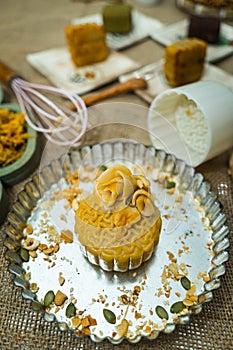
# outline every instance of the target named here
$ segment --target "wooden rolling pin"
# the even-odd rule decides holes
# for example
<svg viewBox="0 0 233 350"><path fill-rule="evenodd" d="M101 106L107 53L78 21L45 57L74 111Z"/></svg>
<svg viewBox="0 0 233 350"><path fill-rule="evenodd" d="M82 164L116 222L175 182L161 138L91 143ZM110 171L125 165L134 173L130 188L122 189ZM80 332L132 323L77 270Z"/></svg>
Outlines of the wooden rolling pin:
<svg viewBox="0 0 233 350"><path fill-rule="evenodd" d="M109 97L115 96L120 94L123 93L129 92L138 89L142 89L147 87L147 83L145 79L141 78L132 78L124 82L120 83L119 83L109 88L102 91L84 96L82 98L85 103L87 107L92 105ZM72 109L74 110L74 108L72 105Z"/></svg>

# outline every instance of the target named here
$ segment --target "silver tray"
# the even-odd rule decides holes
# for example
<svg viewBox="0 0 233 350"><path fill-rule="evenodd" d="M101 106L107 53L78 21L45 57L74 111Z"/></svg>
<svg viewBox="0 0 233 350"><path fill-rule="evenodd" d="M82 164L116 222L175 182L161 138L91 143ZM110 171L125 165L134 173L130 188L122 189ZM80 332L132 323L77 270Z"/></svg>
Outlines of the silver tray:
<svg viewBox="0 0 233 350"><path fill-rule="evenodd" d="M189 323L190 315L200 313L203 303L212 301L212 292L220 286L220 276L225 273L224 263L228 260L228 236L229 230L226 224L226 217L222 211L216 195L200 173L173 156L155 148L135 143L110 142L81 148L52 161L50 165L44 168L27 183L14 204L7 220L5 244L8 248L6 256L9 261L9 271L15 275L14 284L22 288L22 296L32 301L33 309L42 312L46 321L55 322L61 330L73 330L74 334L79 337L88 333L93 342L100 342L107 338L112 344L118 344L124 339L135 344L143 338L154 339L162 332L171 333L177 325ZM144 172L150 181L152 192L155 196L155 203L160 209L163 221L159 244L151 259L136 270L121 273L104 271L100 268L90 264L81 253L76 239L71 243L60 242L60 251L49 256L39 252L36 258L30 258L28 262L23 261L20 254L20 247L25 236L29 236L28 224L32 225L33 231L30 235L41 242L54 245L61 230L66 229L73 231L75 199L70 206L63 196L72 186L66 182L66 174L80 172L80 186L89 191L93 185L93 178L98 166L123 163L134 171ZM70 301L74 303L77 314L85 320L90 316L98 324L85 327L81 325L75 330L70 318L66 316L66 309ZM62 307L44 307L44 297L48 290L61 290L68 298ZM112 311L116 317L115 324L110 323L103 315L104 308ZM164 187L164 181L167 177L176 184L174 193ZM188 281L195 286L191 294L182 282L182 275L187 275ZM186 300L183 310L174 310L174 304ZM127 332L121 332L119 326L124 318L127 323ZM158 312L158 305L167 311L166 318ZM58 283L61 276L66 280L62 286ZM187 299L192 299L191 304L187 306ZM48 233L52 226L54 235ZM187 297L187 292L194 298Z"/></svg>

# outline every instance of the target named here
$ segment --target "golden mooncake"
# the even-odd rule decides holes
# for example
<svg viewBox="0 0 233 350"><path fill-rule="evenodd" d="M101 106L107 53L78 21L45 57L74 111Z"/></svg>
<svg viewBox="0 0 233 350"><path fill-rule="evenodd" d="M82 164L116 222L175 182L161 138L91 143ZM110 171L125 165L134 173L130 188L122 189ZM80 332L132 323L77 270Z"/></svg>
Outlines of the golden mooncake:
<svg viewBox="0 0 233 350"><path fill-rule="evenodd" d="M163 72L167 80L171 86L178 86L193 82L199 80L202 76L204 67L207 47L207 43L205 41L195 38L188 38L186 39L178 40L172 44L167 46L165 50Z"/></svg>
<svg viewBox="0 0 233 350"><path fill-rule="evenodd" d="M92 264L98 265L106 271L125 271L135 269L151 257L159 241L161 226L162 222L159 210L154 204L152 195L150 192L150 184L144 175L133 175L131 171L126 167L122 165L115 165L104 171L96 180L94 191L81 201L75 214L75 232L77 233L82 252Z"/></svg>
<svg viewBox="0 0 233 350"><path fill-rule="evenodd" d="M87 23L83 24L75 25L70 25L65 28L65 31L68 48L70 53L71 59L75 66L79 67L96 63L103 61L107 58L109 54L109 50L107 46L105 30L103 25L99 25L95 23Z"/></svg>

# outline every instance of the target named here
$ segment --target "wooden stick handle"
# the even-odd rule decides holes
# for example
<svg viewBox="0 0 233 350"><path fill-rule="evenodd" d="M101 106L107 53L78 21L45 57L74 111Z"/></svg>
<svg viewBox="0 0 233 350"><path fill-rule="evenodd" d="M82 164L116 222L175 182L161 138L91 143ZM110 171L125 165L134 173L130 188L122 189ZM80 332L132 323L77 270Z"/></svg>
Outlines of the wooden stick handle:
<svg viewBox="0 0 233 350"><path fill-rule="evenodd" d="M82 97L87 107L92 105L95 103L105 99L109 97L115 96L119 94L131 91L138 89L145 88L147 87L147 83L145 79L137 78L132 78L123 83L119 83L108 89L95 93Z"/></svg>
<svg viewBox="0 0 233 350"><path fill-rule="evenodd" d="M10 85L11 80L14 78L19 76L16 72L4 63L1 60L0 62L0 80L6 85Z"/></svg>

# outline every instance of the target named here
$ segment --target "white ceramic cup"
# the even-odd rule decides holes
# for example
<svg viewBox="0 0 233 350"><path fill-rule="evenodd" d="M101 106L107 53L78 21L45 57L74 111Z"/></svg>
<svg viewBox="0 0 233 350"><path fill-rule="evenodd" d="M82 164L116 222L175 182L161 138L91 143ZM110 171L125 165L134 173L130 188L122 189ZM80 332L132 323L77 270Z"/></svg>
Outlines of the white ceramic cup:
<svg viewBox="0 0 233 350"><path fill-rule="evenodd" d="M164 91L155 98L151 104L148 116L148 128L152 144L156 147L173 154L177 157L186 161L186 163L192 166L197 166L206 161L218 155L233 146L233 91L220 82L210 81L200 81Z"/></svg>

